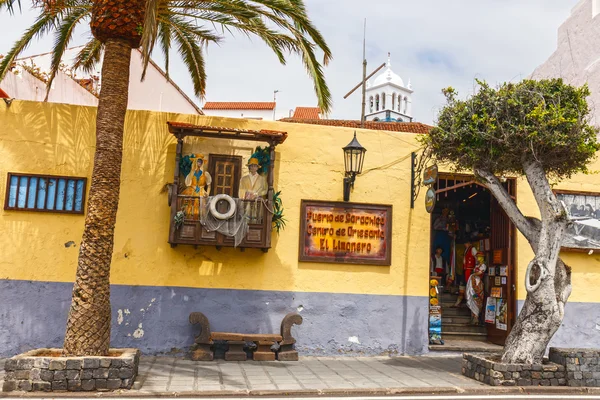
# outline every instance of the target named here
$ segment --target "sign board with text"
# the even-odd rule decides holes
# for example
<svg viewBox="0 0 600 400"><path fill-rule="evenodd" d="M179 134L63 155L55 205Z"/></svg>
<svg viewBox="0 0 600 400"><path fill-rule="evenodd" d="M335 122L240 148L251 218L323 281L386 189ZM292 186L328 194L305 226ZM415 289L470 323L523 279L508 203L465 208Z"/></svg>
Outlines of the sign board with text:
<svg viewBox="0 0 600 400"><path fill-rule="evenodd" d="M391 266L391 237L392 205L363 204L344 202L333 202L306 200L302 200L301 205L300 243L299 250L299 261L312 262L362 264Z"/></svg>

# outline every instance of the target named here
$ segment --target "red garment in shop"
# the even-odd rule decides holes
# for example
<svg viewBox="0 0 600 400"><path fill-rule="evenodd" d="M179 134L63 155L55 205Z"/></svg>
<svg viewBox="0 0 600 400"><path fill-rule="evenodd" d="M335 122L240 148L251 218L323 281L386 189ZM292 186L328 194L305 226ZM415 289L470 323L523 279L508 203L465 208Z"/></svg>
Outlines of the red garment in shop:
<svg viewBox="0 0 600 400"><path fill-rule="evenodd" d="M473 255L473 246L469 246L469 247L465 249L464 257L463 262L463 268L466 269L472 269L475 267L476 261L475 255Z"/></svg>
<svg viewBox="0 0 600 400"><path fill-rule="evenodd" d="M474 268L465 268L464 271L465 278L465 282L468 282L469 278L473 272Z"/></svg>
<svg viewBox="0 0 600 400"><path fill-rule="evenodd" d="M469 278L472 273L476 263L476 259L474 254L473 256L474 248L473 246L468 246L465 250L463 261L463 265L465 278L465 282L468 282Z"/></svg>

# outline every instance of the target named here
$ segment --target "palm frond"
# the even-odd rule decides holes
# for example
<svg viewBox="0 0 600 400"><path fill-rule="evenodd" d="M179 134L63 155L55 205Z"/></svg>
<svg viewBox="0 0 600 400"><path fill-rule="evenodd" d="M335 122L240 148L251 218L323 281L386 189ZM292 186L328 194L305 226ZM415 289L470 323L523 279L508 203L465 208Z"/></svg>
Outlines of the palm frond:
<svg viewBox="0 0 600 400"><path fill-rule="evenodd" d="M159 6L161 2L160 0L146 0L145 20L144 22L141 41L140 43L142 55L143 68L141 80L144 81L150 58L154 48L158 34L158 20Z"/></svg>
<svg viewBox="0 0 600 400"><path fill-rule="evenodd" d="M81 70L86 73L90 73L95 71L96 65L99 63L102 56L103 48L103 44L97 39L92 37L84 46L76 56L72 68L75 70Z"/></svg>
<svg viewBox="0 0 600 400"><path fill-rule="evenodd" d="M308 73L312 79L319 106L327 114L331 108L331 94L324 78L323 67L332 59L331 51L322 35L310 20L303 0L146 0L146 10L141 43L143 62L142 80L157 42L165 58L165 68L168 78L170 59L170 49L174 43L193 80L195 95L203 97L206 85L203 47L211 43L219 44L222 40L221 33L240 33L248 37L257 37L270 48L282 64L286 64L286 56L293 53L299 54ZM33 38L47 32L53 28L57 30L53 51L52 66L50 73L50 84L57 73L64 51L72 36L73 28L89 14L93 0L33 0L36 5L44 5L43 11L34 25L28 29L0 64L0 80ZM101 57L103 45L95 39L88 42L78 54L73 68L91 72ZM5 7L12 10L21 0L0 0L0 8ZM317 51L323 51L322 65L317 59Z"/></svg>
<svg viewBox="0 0 600 400"><path fill-rule="evenodd" d="M14 7L15 3L17 4L20 12L22 12L21 4L20 0L0 0L0 9L1 11L4 7L5 8L7 9L9 13L13 14L14 12Z"/></svg>
<svg viewBox="0 0 600 400"><path fill-rule="evenodd" d="M197 97L203 98L205 94L206 82L206 78L205 63L201 48L196 40L197 38L186 30L182 29L180 25L176 24L171 24L173 37L178 46L178 51L190 73L194 87L194 92Z"/></svg>
<svg viewBox="0 0 600 400"><path fill-rule="evenodd" d="M172 30L169 24L161 21L159 25L159 31L158 38L159 42L165 61L165 73L168 80L169 78L170 54Z"/></svg>
<svg viewBox="0 0 600 400"><path fill-rule="evenodd" d="M332 106L332 102L331 93L325 79L323 68L316 58L313 49L313 45L304 38L303 37L299 39L302 59L306 69L313 80L313 85L317 98L319 107L324 114L328 114L331 110Z"/></svg>
<svg viewBox="0 0 600 400"><path fill-rule="evenodd" d="M27 29L23 35L13 46L0 62L0 82L5 76L14 63L16 59L28 46L34 38L42 36L55 26L58 17L58 13L42 13L36 20L32 26Z"/></svg>
<svg viewBox="0 0 600 400"><path fill-rule="evenodd" d="M47 86L45 101L47 101L53 81L60 68L62 59L65 52L72 37L73 32L76 26L83 20L91 14L91 8L86 8L82 7L71 10L63 17L58 26L54 43L52 54L51 66Z"/></svg>

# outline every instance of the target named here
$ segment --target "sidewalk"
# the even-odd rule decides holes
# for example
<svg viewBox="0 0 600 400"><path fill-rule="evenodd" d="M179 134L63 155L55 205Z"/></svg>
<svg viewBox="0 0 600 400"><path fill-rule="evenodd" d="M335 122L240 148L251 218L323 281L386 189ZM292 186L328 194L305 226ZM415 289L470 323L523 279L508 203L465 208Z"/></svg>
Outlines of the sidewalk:
<svg viewBox="0 0 600 400"><path fill-rule="evenodd" d="M206 397L259 395L334 396L356 396L406 394L429 394L540 393L600 394L600 388L546 388L490 387L461 375L461 356L453 355L434 356L392 357L303 357L297 362L227 362L220 360L209 362L198 362L171 357L142 357L137 380L132 391L96 393L88 393L85 397L133 397L180 396L202 396ZM25 394L18 392L0 393L0 397L19 396L31 397L41 395L36 393ZM84 393L54 393L53 397L81 397ZM3 360L0 360L0 382L4 375Z"/></svg>
<svg viewBox="0 0 600 400"><path fill-rule="evenodd" d="M172 358L145 357L142 361L135 389L145 392L234 391L245 391L256 390L261 391L280 390L284 391L338 389L372 389L410 387L479 387L484 385L460 375L461 357L390 357L339 358L303 357L297 362L227 362L220 360L209 362L197 362Z"/></svg>

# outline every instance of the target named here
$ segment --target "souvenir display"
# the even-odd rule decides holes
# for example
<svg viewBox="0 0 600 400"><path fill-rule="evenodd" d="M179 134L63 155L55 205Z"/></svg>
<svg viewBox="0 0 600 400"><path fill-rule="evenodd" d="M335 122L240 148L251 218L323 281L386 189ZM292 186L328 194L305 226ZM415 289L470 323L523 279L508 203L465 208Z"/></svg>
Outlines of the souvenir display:
<svg viewBox="0 0 600 400"><path fill-rule="evenodd" d="M429 302L429 344L444 344L441 337L442 329L442 310L439 304L438 287L439 283L438 279L432 278L430 279Z"/></svg>
<svg viewBox="0 0 600 400"><path fill-rule="evenodd" d="M442 254L448 266L439 261L440 256L428 265L432 276L441 275L442 270L446 272L443 287L441 279L436 291L431 285L430 296L449 291L456 300L447 305L453 308L459 308L455 314L465 317L470 314L469 324L474 327L465 327L459 330L452 327L454 319L447 318L441 328L441 332L455 332L457 340L471 340L471 332L484 332L476 327L488 324L488 328L494 328L491 335L487 339L495 344L505 339L496 329L507 330L507 302L511 304L511 294L504 287L508 282L508 265L513 261L509 231L497 223L493 224L499 231L492 231L492 222L496 221L497 214L503 212L497 203L493 203L493 195L481 187L476 180L470 181L459 176L444 176L432 184L431 188L435 191L437 204L432 208L430 253L434 256L439 245L443 250ZM437 341L438 323L446 303L436 300L430 299L430 340ZM438 310L436 305L442 305L442 309Z"/></svg>
<svg viewBox="0 0 600 400"><path fill-rule="evenodd" d="M495 323L496 311L496 299L488 296L486 304L485 321L487 323Z"/></svg>
<svg viewBox="0 0 600 400"><path fill-rule="evenodd" d="M507 330L507 303L502 299L497 299L496 308L496 328L502 330Z"/></svg>
<svg viewBox="0 0 600 400"><path fill-rule="evenodd" d="M484 262L484 253L480 252L477 252L477 261L474 269L467 282L466 292L467 305L471 311L471 325L479 325L479 317L483 306L484 296L483 274L486 272L486 266Z"/></svg>

